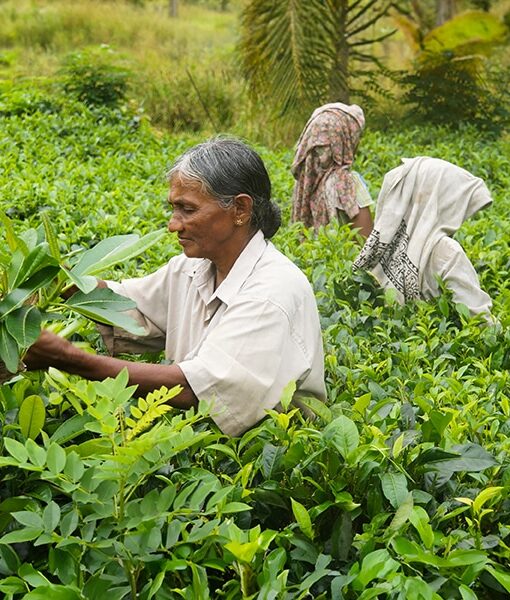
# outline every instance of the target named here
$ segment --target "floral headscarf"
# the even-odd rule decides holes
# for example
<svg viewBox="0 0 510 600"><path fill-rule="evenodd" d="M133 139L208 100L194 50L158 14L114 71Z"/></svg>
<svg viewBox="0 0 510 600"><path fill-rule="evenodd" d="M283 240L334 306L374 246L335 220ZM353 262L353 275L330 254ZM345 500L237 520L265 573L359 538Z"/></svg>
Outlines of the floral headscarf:
<svg viewBox="0 0 510 600"><path fill-rule="evenodd" d="M300 136L291 170L296 180L293 196L292 221L302 221L306 226L318 227L324 225L337 216L337 210L343 210L350 219L358 214L359 208L356 200L355 185L351 173L351 168L365 122L362 109L356 105L347 105L340 103L331 103L320 107L314 111Z"/></svg>

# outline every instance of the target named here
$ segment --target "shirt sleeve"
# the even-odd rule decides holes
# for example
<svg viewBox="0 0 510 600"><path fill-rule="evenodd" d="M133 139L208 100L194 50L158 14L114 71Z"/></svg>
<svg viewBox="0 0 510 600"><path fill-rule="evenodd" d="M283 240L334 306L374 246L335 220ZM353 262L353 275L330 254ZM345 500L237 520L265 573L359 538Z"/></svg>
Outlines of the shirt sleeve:
<svg viewBox="0 0 510 600"><path fill-rule="evenodd" d="M291 381L299 382L306 378L311 368L311 357L307 356L304 344L292 329L288 316L282 308L267 300L238 302L228 307L221 321L207 337L196 356L178 364L198 399L212 403L211 415L221 430L230 435L239 435L264 417L267 410L277 407L284 388Z"/></svg>
<svg viewBox="0 0 510 600"><path fill-rule="evenodd" d="M438 242L431 255L431 269L444 281L447 288L451 290L453 299L456 303L462 303L466 305L472 315L483 313L490 315L492 304L490 296L481 289L477 273L462 247L457 241L446 236Z"/></svg>
<svg viewBox="0 0 510 600"><path fill-rule="evenodd" d="M157 271L145 277L125 280L121 282L106 281L108 287L115 292L136 302L137 308L126 312L146 331L144 335L138 336L116 327L100 326L99 330L109 351L113 355L124 353L138 353L158 351L163 350L165 346L165 335L167 311L167 294L168 264Z"/></svg>

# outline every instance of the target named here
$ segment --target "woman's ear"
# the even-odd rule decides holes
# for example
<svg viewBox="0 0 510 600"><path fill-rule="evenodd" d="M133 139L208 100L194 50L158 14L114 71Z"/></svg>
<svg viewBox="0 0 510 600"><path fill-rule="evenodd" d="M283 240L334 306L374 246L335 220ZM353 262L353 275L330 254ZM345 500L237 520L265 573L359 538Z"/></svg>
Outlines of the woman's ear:
<svg viewBox="0 0 510 600"><path fill-rule="evenodd" d="M249 223L251 219L253 207L253 200L250 195L246 194L238 194L234 199L234 222L240 225Z"/></svg>

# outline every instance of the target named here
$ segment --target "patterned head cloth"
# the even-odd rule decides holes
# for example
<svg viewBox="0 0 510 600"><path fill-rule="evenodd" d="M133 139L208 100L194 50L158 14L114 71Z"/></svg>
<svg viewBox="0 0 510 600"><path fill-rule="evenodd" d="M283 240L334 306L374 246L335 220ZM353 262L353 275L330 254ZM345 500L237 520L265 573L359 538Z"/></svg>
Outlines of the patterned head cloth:
<svg viewBox="0 0 510 600"><path fill-rule="evenodd" d="M355 184L350 172L361 136L365 121L362 109L356 105L347 105L340 103L331 103L320 107L314 111L300 136L291 170L296 182L293 195L292 221L302 221L307 226L313 226L316 230L320 225L325 225L336 216L338 210L344 211L350 219L360 212L356 201Z"/></svg>
<svg viewBox="0 0 510 600"><path fill-rule="evenodd" d="M370 270L383 288L392 287L397 291L397 298L402 302L417 299L421 296L423 274L426 270L432 251L441 238L449 236L459 229L463 222L479 210L493 201L484 181L460 167L441 159L428 157L418 157L411 159L402 159L402 164L385 175L377 203L374 227L352 268Z"/></svg>

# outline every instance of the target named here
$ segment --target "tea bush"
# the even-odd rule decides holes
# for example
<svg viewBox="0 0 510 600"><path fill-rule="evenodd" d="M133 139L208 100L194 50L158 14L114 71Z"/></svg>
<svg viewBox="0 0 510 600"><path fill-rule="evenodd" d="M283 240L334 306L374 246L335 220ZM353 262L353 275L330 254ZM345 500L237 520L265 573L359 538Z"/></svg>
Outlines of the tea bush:
<svg viewBox="0 0 510 600"><path fill-rule="evenodd" d="M63 79L62 84L65 91L76 96L78 100L85 103L99 106L114 107L125 101L128 89L130 72L119 61L114 52L107 46L101 46L97 48L92 48L72 53L66 57L61 72Z"/></svg>
<svg viewBox="0 0 510 600"><path fill-rule="evenodd" d="M316 235L288 222L292 182L289 167L293 151L258 148L268 167L285 222L274 243L303 269L314 285L324 332L328 402L308 402L317 419L308 421L288 403L292 389L286 390L282 413L270 412L263 422L237 439L224 436L207 417L207 406L181 414L164 403L175 390L162 390L137 401L124 373L103 382L90 382L53 370L27 374L0 388L1 477L0 486L0 593L7 599L101 600L108 595L113 599L323 599L466 600L507 598L510 592L510 384L509 202L510 172L508 141L485 138L468 126L455 134L438 126L384 132L366 131L356 163L376 195L385 172L398 164L401 156L434 155L456 162L485 179L494 196L494 205L464 225L457 236L480 273L482 286L493 296L497 326L483 328L446 294L436 300L399 306L366 275L350 271L360 240L346 227L333 224ZM110 110L56 97L51 110L10 110L19 103L11 89L0 96L0 205L19 229L37 225L43 212L50 217L62 249L88 247L109 236L128 232L145 233L164 226L167 215L165 171L176 156L199 139L194 136L156 135L142 116L126 108ZM139 259L111 272L113 277L146 273L180 250L170 235ZM89 322L78 326L77 343L93 347L98 340Z"/></svg>

